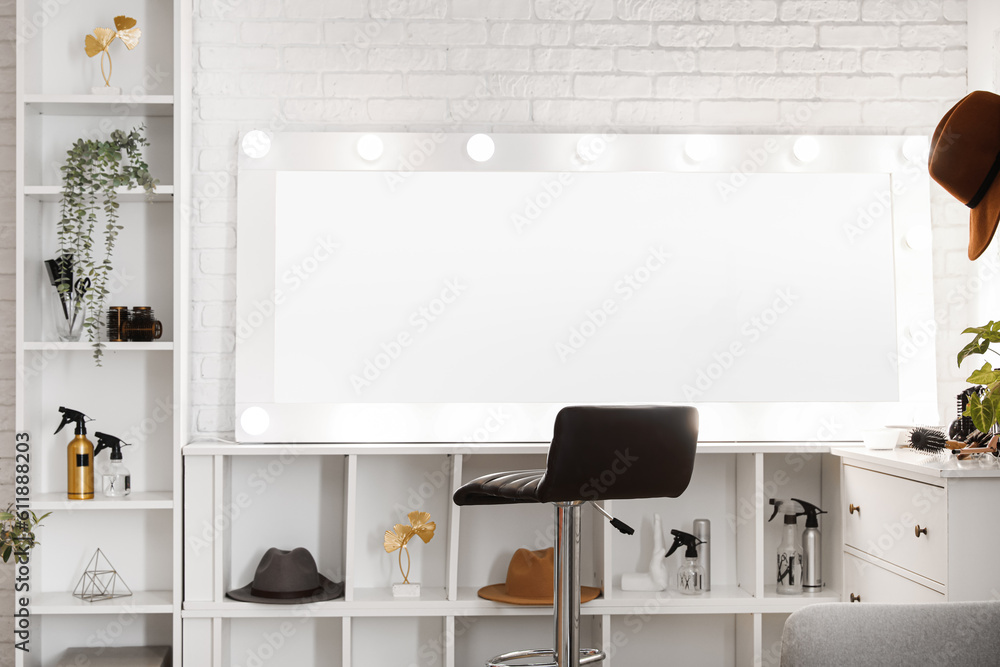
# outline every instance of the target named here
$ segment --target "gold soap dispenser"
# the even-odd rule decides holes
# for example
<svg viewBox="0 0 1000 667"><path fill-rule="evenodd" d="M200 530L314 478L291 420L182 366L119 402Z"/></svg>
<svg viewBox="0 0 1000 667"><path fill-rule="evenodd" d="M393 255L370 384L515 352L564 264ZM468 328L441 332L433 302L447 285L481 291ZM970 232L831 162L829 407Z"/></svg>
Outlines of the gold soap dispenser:
<svg viewBox="0 0 1000 667"><path fill-rule="evenodd" d="M58 411L63 414L62 421L55 432L57 434L66 425L71 422L75 422L75 436L70 442L67 448L67 472L68 476L67 497L71 500L88 500L94 498L94 446L86 437L86 425L87 417L81 412L61 406Z"/></svg>

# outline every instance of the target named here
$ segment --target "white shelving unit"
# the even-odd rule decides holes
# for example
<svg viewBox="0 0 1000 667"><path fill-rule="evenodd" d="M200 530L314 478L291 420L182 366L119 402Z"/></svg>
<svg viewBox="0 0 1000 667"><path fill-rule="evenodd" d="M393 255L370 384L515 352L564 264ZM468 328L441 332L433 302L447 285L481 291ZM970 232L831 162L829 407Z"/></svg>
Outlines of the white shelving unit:
<svg viewBox="0 0 1000 667"><path fill-rule="evenodd" d="M16 105L17 339L16 430L30 437L30 509L51 514L37 533L40 542L30 559L30 590L21 594L29 599L29 652L16 651L18 667L39 667L59 663L68 647L90 645L104 633L106 645L173 645L176 665L180 665L182 580L181 445L186 442L188 206L190 174L190 42L191 4L180 0L135 0L126 8L106 0L50 4L40 0L18 0ZM122 229L114 262L120 272L108 305L151 305L164 328L163 338L152 343L106 343L103 366L95 367L89 342L69 343L56 340L47 307L52 296L42 261L56 256L56 225L59 219L60 167L70 146L78 138L106 138L113 129L128 130L143 124L150 145L143 151L152 173L160 182L153 198L140 191L119 190ZM93 501L67 501L65 447L72 434L53 436L61 404L78 409L94 418L87 437L101 429L136 445L125 450L125 461L132 473L133 494L123 499L107 499L97 490ZM134 17L143 31L139 46L132 52L115 51L112 84L123 88L121 96L91 95L92 86L102 85L99 58L88 59L83 50L83 36L96 26L110 26L121 12ZM99 546L132 590L130 597L89 604L72 595L73 588Z"/></svg>
<svg viewBox="0 0 1000 667"><path fill-rule="evenodd" d="M485 472L538 467L544 463L546 443L448 444L322 444L312 445L192 443L185 447L185 537L184 654L189 664L223 667L267 651L282 664L326 664L347 667L412 663L448 667L477 664L502 651L551 644L551 608L508 605L478 598L477 588L504 580L510 555L519 547L551 547L551 508L544 505L456 507L451 494L460 485ZM708 443L700 445L692 484L681 498L607 502L604 507L639 531L632 537L621 535L590 509L584 518L582 584L602 586L603 596L582 606L584 643L604 647L616 667L653 663L668 645L676 663L726 665L770 665L786 615L808 604L841 600L839 461L829 454L829 443ZM622 573L644 569L652 547L652 513L661 513L665 529L690 530L694 517L712 520L712 592L692 598L670 590L660 593L625 592L619 587ZM775 593L775 553L782 528L777 520L768 524L769 497L812 499L831 513L823 516L825 589L819 593L784 597ZM248 584L261 555L269 546L288 549L303 545L313 553L323 574L346 584L344 599L307 605L246 604L225 598L226 591ZM394 559L381 548L382 533L412 508L430 512L438 527L433 541L413 548L413 579L422 582L419 600L394 600L390 587L399 577ZM280 648L261 641L275 631L282 637ZM382 654L388 642L394 647L392 660ZM675 553L669 567L676 570L681 555Z"/></svg>

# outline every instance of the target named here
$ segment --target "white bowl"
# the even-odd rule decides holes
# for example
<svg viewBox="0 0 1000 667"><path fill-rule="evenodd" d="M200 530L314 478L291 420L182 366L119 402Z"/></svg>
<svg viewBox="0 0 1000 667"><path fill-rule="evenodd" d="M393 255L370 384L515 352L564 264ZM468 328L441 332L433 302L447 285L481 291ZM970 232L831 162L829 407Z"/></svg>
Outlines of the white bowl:
<svg viewBox="0 0 1000 667"><path fill-rule="evenodd" d="M882 428L863 431L862 435L864 444L867 449L876 450L890 450L896 447L899 436L899 429Z"/></svg>

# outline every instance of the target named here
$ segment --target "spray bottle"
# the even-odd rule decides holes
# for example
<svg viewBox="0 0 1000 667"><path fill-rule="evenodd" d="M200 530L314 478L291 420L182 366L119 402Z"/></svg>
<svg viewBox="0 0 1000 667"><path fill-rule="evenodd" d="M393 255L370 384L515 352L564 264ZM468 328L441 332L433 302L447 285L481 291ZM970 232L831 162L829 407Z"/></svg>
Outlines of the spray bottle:
<svg viewBox="0 0 1000 667"><path fill-rule="evenodd" d="M683 543L686 547L683 563L677 571L677 577L678 589L682 594L695 595L703 593L704 568L698 564L698 557L697 546L702 543L698 538L688 533L674 529L670 532L674 537L673 543L665 557L669 557Z"/></svg>
<svg viewBox="0 0 1000 667"><path fill-rule="evenodd" d="M123 465L121 447L131 445L131 443L124 443L120 438L100 432L95 432L98 443L94 453L95 458L103 449L110 449L110 462L106 465L102 465L101 472L103 494L108 497L119 497L129 495L131 491L130 474L129 470Z"/></svg>
<svg viewBox="0 0 1000 667"><path fill-rule="evenodd" d="M59 411L62 415L62 421L54 433L58 434L62 428L71 422L75 422L75 436L70 442L67 448L67 498L73 500L88 500L94 498L93 487L94 480L93 469L93 463L94 449L93 445L86 437L86 430L85 423L88 418L81 412L60 406Z"/></svg>
<svg viewBox="0 0 1000 667"><path fill-rule="evenodd" d="M773 520L780 510L784 515L784 529L783 536L777 551L777 593L788 595L799 594L803 592L802 576L803 560L802 553L797 544L797 517L806 511L796 500L781 500L772 498L768 502L775 508L768 521Z"/></svg>
<svg viewBox="0 0 1000 667"><path fill-rule="evenodd" d="M806 520L805 528L802 534L802 550L803 560L802 585L806 592L818 591L822 589L821 548L821 537L818 525L818 515L826 512L814 505L803 500L792 498L792 500L803 507Z"/></svg>

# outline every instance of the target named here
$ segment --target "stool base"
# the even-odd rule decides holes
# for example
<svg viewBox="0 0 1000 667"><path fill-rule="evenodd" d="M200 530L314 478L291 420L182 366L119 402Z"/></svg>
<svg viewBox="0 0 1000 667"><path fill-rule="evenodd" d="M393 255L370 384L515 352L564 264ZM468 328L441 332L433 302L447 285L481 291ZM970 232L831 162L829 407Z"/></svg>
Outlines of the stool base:
<svg viewBox="0 0 1000 667"><path fill-rule="evenodd" d="M556 652L552 649L532 649L526 650L509 652L495 657L486 662L486 667L559 667L555 661L526 663L521 665L511 665L505 661L542 657L554 657ZM580 659L578 664L583 665L595 664L604 660L606 656L603 651L596 649L579 649Z"/></svg>

